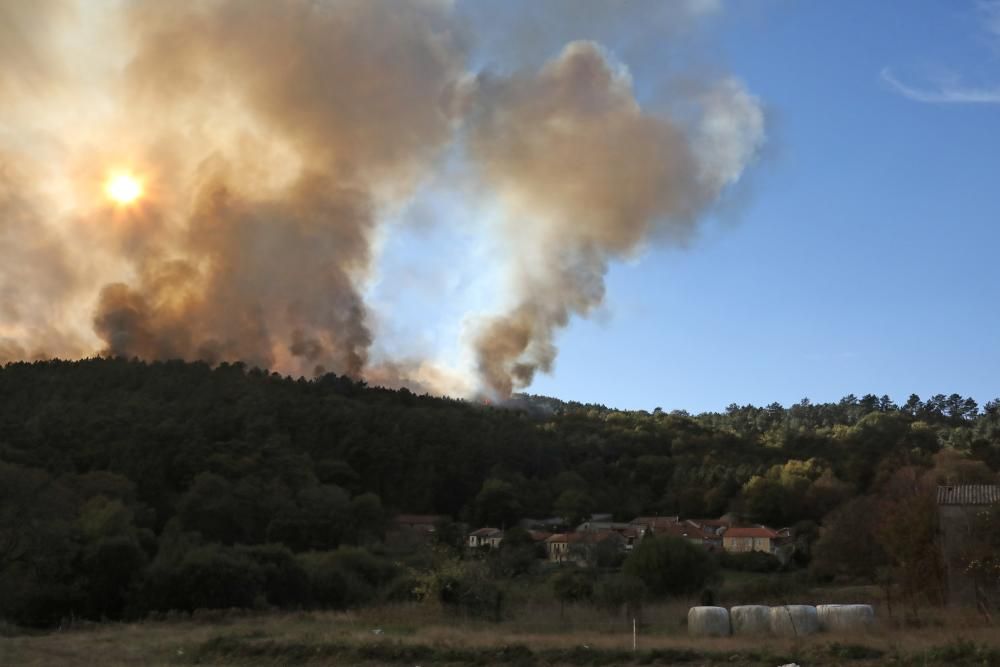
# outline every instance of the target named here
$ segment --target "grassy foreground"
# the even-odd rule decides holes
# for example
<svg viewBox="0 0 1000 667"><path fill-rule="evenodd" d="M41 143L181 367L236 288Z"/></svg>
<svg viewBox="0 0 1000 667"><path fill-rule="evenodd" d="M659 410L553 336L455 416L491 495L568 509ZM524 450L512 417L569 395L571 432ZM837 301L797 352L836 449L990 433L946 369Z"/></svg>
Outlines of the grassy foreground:
<svg viewBox="0 0 1000 667"><path fill-rule="evenodd" d="M567 609L564 619L552 605L526 610L516 618L499 623L459 619L422 606L393 606L346 613L296 613L274 614L214 613L133 624L93 624L41 634L21 634L8 627L0 639L0 665L34 666L51 665L118 667L141 665L524 665L780 665L793 662L803 665L1000 665L1000 632L972 616L939 614L925 619L924 628L899 628L883 622L872 634L849 636L822 635L798 640L728 638L722 640L690 639L682 623L687 605L653 605L644 611L637 652L632 651L631 624L584 608Z"/></svg>

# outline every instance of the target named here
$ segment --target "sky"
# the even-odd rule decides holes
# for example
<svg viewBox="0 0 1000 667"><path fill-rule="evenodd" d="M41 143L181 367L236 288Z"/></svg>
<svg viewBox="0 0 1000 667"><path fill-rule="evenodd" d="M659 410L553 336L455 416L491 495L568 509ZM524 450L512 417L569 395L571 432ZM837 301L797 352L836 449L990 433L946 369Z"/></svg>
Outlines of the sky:
<svg viewBox="0 0 1000 667"><path fill-rule="evenodd" d="M1000 1L898 3L689 0L415 0L411 2L214 0L170 6L151 0L46 0L28 4L0 1L0 354L0 361L107 354L159 358L241 359L296 376L332 371L365 377L370 383L476 398L522 391L629 409L719 411L728 405L834 401L848 394L928 395L957 392L984 402L1000 395L1000 317L997 307L1000 202L991 188L1000 158ZM120 170L143 187L138 202L108 202L106 182Z"/></svg>
<svg viewBox="0 0 1000 667"><path fill-rule="evenodd" d="M984 402L1000 395L1000 310L996 306L1000 285L1000 204L994 180L1000 171L1000 91L972 103L965 92L1000 90L1000 5L924 0L907 4L858 2L775 2L726 4L694 29L704 67L726 68L763 101L768 115L768 144L737 191L685 249L652 244L632 260L610 265L606 303L594 318L577 318L558 336L559 354L552 373L537 375L528 392L623 408L701 411L721 410L730 404L837 400L846 394L886 393L901 403L911 394L959 393ZM671 52L653 48L632 50L626 63L638 81L653 82ZM464 299L460 280L452 293Z"/></svg>

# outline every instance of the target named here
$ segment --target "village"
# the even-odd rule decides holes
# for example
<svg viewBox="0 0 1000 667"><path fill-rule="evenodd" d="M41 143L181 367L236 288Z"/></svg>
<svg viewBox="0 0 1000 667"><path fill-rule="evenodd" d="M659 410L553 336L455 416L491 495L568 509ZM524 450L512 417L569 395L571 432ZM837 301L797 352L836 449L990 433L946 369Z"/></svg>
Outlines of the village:
<svg viewBox="0 0 1000 667"><path fill-rule="evenodd" d="M524 518L517 525L537 547L538 557L550 563L573 563L583 567L622 560L647 536L669 536L683 539L712 553L744 554L754 552L772 555L781 560L786 553L781 548L792 541L791 528L774 529L762 524L741 524L733 514L716 519L684 518L677 516L639 516L627 522L614 521L611 513L595 513L574 527L561 517L538 519ZM450 519L442 515L420 515L400 514L393 521L395 529L431 538ZM469 531L464 524L460 524L464 537L463 544L469 551L487 551L499 548L505 537L505 529L486 526Z"/></svg>

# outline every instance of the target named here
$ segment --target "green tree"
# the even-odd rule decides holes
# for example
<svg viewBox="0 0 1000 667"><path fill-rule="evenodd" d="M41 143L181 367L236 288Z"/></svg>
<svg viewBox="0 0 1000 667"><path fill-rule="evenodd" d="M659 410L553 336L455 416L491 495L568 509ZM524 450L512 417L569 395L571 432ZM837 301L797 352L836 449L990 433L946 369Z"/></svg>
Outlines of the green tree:
<svg viewBox="0 0 1000 667"><path fill-rule="evenodd" d="M479 525L502 528L516 524L522 511L520 503L511 484L500 479L486 479L475 500L475 517Z"/></svg>
<svg viewBox="0 0 1000 667"><path fill-rule="evenodd" d="M625 574L642 580L651 595L655 597L662 597L695 593L703 588L717 576L718 566L712 556L701 547L695 545L684 539L670 536L655 536L643 539L625 561L623 568Z"/></svg>
<svg viewBox="0 0 1000 667"><path fill-rule="evenodd" d="M563 569L556 573L550 580L554 596L560 602L560 617L564 617L566 604L586 601L591 599L594 593L594 587L592 578L587 571L574 567L570 569Z"/></svg>
<svg viewBox="0 0 1000 667"><path fill-rule="evenodd" d="M640 616L643 602L647 594L647 586L641 578L624 573L611 575L601 580L595 588L594 593L594 601L598 607L606 611L613 616L618 616L623 610L627 619Z"/></svg>
<svg viewBox="0 0 1000 667"><path fill-rule="evenodd" d="M574 526L589 517L594 508L594 502L591 496L583 490L573 488L562 492L556 500L553 507L554 511L570 525Z"/></svg>
<svg viewBox="0 0 1000 667"><path fill-rule="evenodd" d="M922 470L908 467L899 470L890 480L883 492L878 514L880 518L877 538L888 559L893 578L909 602L914 615L923 603L940 604L944 597L944 578L940 546L938 542L937 509L934 494L935 485L931 484Z"/></svg>
<svg viewBox="0 0 1000 667"><path fill-rule="evenodd" d="M813 573L820 578L840 577L875 582L880 569L886 564L886 555L879 540L879 499L869 496L862 496L850 500L828 514L823 520L819 538L812 548L813 558L810 566Z"/></svg>

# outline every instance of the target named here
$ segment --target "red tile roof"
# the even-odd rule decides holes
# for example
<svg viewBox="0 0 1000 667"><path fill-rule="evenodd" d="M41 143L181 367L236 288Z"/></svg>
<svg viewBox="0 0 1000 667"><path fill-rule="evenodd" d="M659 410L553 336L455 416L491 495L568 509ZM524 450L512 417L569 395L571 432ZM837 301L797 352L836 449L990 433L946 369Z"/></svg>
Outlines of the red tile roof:
<svg viewBox="0 0 1000 667"><path fill-rule="evenodd" d="M503 532L498 529L490 527L485 527L476 530L469 533L470 536L485 537L489 537L502 536Z"/></svg>
<svg viewBox="0 0 1000 667"><path fill-rule="evenodd" d="M666 535L690 539L705 539L706 535L704 531L698 527L685 522L683 523L677 523L654 529L654 534L659 535Z"/></svg>
<svg viewBox="0 0 1000 667"><path fill-rule="evenodd" d="M778 537L777 533L771 529L763 526L754 526L750 527L735 527L729 528L723 533L723 537L736 538L767 538L774 539Z"/></svg>
<svg viewBox="0 0 1000 667"><path fill-rule="evenodd" d="M679 523L679 517L675 516L662 517L661 515L656 517L637 517L630 522L631 524L646 527L655 532L664 527L673 525Z"/></svg>

